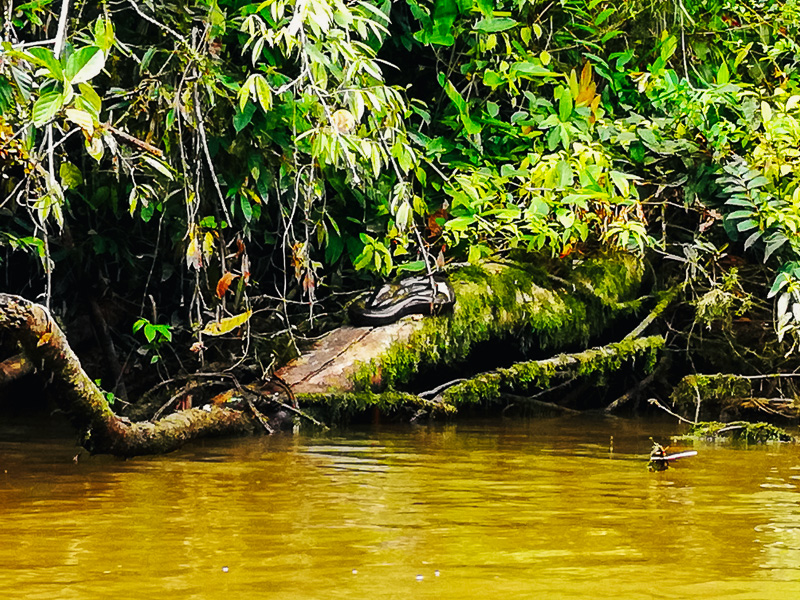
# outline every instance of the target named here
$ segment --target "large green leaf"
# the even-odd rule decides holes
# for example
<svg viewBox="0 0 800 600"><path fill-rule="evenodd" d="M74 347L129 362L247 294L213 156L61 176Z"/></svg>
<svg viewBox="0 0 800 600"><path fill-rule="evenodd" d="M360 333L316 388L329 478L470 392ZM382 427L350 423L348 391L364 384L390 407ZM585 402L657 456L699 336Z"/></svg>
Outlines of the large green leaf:
<svg viewBox="0 0 800 600"><path fill-rule="evenodd" d="M61 64L55 57L53 53L49 48L39 47L33 47L28 50L27 53L36 63L47 68L52 78L61 81L63 78L63 72Z"/></svg>
<svg viewBox="0 0 800 600"><path fill-rule="evenodd" d="M88 46L78 50L68 57L66 65L65 74L67 81L73 84L83 83L89 81L102 71L105 64L105 56L99 47L95 46Z"/></svg>
<svg viewBox="0 0 800 600"><path fill-rule="evenodd" d="M59 92L49 92L37 99L33 107L33 122L36 127L40 127L50 121L63 106L63 95Z"/></svg>
<svg viewBox="0 0 800 600"><path fill-rule="evenodd" d="M505 17L494 17L490 18L486 18L482 19L474 25L476 30L482 33L496 33L508 30L518 25L517 21L511 18Z"/></svg>

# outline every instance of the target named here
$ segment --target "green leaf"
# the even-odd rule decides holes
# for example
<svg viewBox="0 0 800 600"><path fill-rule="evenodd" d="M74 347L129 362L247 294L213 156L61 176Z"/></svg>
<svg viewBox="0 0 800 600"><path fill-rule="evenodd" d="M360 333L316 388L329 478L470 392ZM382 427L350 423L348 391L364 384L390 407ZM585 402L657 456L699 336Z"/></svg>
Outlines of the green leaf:
<svg viewBox="0 0 800 600"><path fill-rule="evenodd" d="M69 162L62 162L59 168L59 175L61 179L62 186L66 189L73 189L79 186L83 183L83 179L81 171L73 164Z"/></svg>
<svg viewBox="0 0 800 600"><path fill-rule="evenodd" d="M142 327L148 323L147 319L141 318L134 323L132 327L132 331L133 333L137 333Z"/></svg>
<svg viewBox="0 0 800 600"><path fill-rule="evenodd" d="M491 101L487 101L486 106L487 112L491 118L496 118L499 113L499 105L495 102Z"/></svg>
<svg viewBox="0 0 800 600"><path fill-rule="evenodd" d="M466 101L450 81L445 78L444 74L440 74L439 81L446 93L458 110L460 119L468 134L476 134L480 132L482 128L480 124L474 122L470 117Z"/></svg>
<svg viewBox="0 0 800 600"><path fill-rule="evenodd" d="M563 160L558 163L556 167L559 179L558 182L558 187L563 188L571 187L574 182L574 176L572 168L568 162Z"/></svg>
<svg viewBox="0 0 800 600"><path fill-rule="evenodd" d="M240 195L240 204L242 211L243 216L248 223L251 221L253 213L252 206L250 202L244 195Z"/></svg>
<svg viewBox="0 0 800 600"><path fill-rule="evenodd" d="M747 184L747 189L752 190L767 185L769 182L767 178L763 176L758 176L750 180Z"/></svg>
<svg viewBox="0 0 800 600"><path fill-rule="evenodd" d="M325 261L329 264L335 263L340 257L344 248L344 244L341 237L337 235L329 233L325 250Z"/></svg>
<svg viewBox="0 0 800 600"><path fill-rule="evenodd" d="M92 108L94 112L94 116L98 118L102 105L102 101L100 97L93 88L92 86L87 83L80 83L78 86L80 91L80 95Z"/></svg>
<svg viewBox="0 0 800 600"><path fill-rule="evenodd" d="M569 121L571 117L573 109L573 102L572 95L565 89L561 87L562 91L559 100L559 118L562 123L565 123Z"/></svg>
<svg viewBox="0 0 800 600"><path fill-rule="evenodd" d="M245 106L243 111L237 111L233 118L233 124L237 133L243 130L251 121L253 116L257 109L256 105L252 103L247 103Z"/></svg>
<svg viewBox="0 0 800 600"><path fill-rule="evenodd" d="M114 33L112 21L99 16L95 23L94 30L94 40L96 45L104 52L108 51L113 46L114 40Z"/></svg>
<svg viewBox="0 0 800 600"><path fill-rule="evenodd" d="M772 254L780 248L784 244L789 240L785 235L778 233L774 233L770 238L766 245L763 262L766 263Z"/></svg>
<svg viewBox="0 0 800 600"><path fill-rule="evenodd" d="M665 64L672 56L675 52L677 48L677 38L674 36L668 36L664 41L661 46L660 51L660 57Z"/></svg>
<svg viewBox="0 0 800 600"><path fill-rule="evenodd" d="M744 249L747 250L762 236L762 232L757 230L748 237L744 244Z"/></svg>
<svg viewBox="0 0 800 600"><path fill-rule="evenodd" d="M632 160L637 163L643 163L646 153L644 145L638 141L631 144L629 149L629 153Z"/></svg>
<svg viewBox="0 0 800 600"><path fill-rule="evenodd" d="M37 99L33 107L33 123L36 127L40 127L48 123L63 106L63 95L59 92L49 92Z"/></svg>
<svg viewBox="0 0 800 600"><path fill-rule="evenodd" d="M158 49L154 47L150 47L145 53L139 65L139 76L148 71L149 63L155 55Z"/></svg>
<svg viewBox="0 0 800 600"><path fill-rule="evenodd" d="M602 23L606 21L610 16L616 12L616 8L612 8L614 7L603 10L594 21L594 25L598 27L602 25Z"/></svg>
<svg viewBox="0 0 800 600"><path fill-rule="evenodd" d="M515 76L523 75L526 76L549 76L556 77L558 74L543 67L540 61L521 61L512 64L509 70L509 74Z"/></svg>
<svg viewBox="0 0 800 600"><path fill-rule="evenodd" d="M83 110L71 108L65 110L66 118L86 131L90 137L94 131L94 120L91 114Z"/></svg>
<svg viewBox="0 0 800 600"><path fill-rule="evenodd" d="M255 80L255 90L258 101L264 111L268 113L272 106L272 93L266 80L264 77L259 75Z"/></svg>
<svg viewBox="0 0 800 600"><path fill-rule="evenodd" d="M459 217L449 220L445 225L446 230L459 231L464 231L475 221L475 217Z"/></svg>
<svg viewBox="0 0 800 600"><path fill-rule="evenodd" d="M400 265L396 268L398 273L407 272L418 272L422 271L426 269L426 263L421 260L417 260L406 264Z"/></svg>
<svg viewBox="0 0 800 600"><path fill-rule="evenodd" d="M488 69L483 72L483 81L486 86L493 88L495 88L507 82L505 80L498 72Z"/></svg>
<svg viewBox="0 0 800 600"><path fill-rule="evenodd" d="M511 18L505 17L495 17L491 18L484 18L475 24L475 30L476 30L482 33L496 33L508 30L518 25L517 21Z"/></svg>
<svg viewBox="0 0 800 600"><path fill-rule="evenodd" d="M85 146L89 155L93 158L99 163L103 156L104 152L104 148L101 140L98 136L94 136L89 139L85 139Z"/></svg>
<svg viewBox="0 0 800 600"><path fill-rule="evenodd" d="M60 62L55 57L52 51L48 48L38 47L28 49L27 53L33 60L36 63L47 68L52 78L60 81L64 79L63 70Z"/></svg>
<svg viewBox="0 0 800 600"><path fill-rule="evenodd" d="M102 71L105 64L105 56L99 47L95 46L88 46L78 50L69 56L67 60L65 71L66 80L70 83L77 84L89 81Z"/></svg>
<svg viewBox="0 0 800 600"><path fill-rule="evenodd" d="M730 73L727 65L724 61L719 69L716 77L716 81L718 85L725 85L729 82L730 78Z"/></svg>
<svg viewBox="0 0 800 600"><path fill-rule="evenodd" d="M10 114L12 107L16 107L16 104L14 96L14 90L9 81L6 77L0 75L0 115L5 114Z"/></svg>
<svg viewBox="0 0 800 600"><path fill-rule="evenodd" d="M144 155L142 158L147 164L157 171L171 180L175 180L173 174L168 164L162 160L161 160L149 155Z"/></svg>
<svg viewBox="0 0 800 600"><path fill-rule="evenodd" d="M747 231L758 227L760 225L757 221L750 219L737 223L737 231L742 232Z"/></svg>
<svg viewBox="0 0 800 600"><path fill-rule="evenodd" d="M727 216L728 219L734 219L749 218L753 216L754 212L753 210L739 210L729 213Z"/></svg>

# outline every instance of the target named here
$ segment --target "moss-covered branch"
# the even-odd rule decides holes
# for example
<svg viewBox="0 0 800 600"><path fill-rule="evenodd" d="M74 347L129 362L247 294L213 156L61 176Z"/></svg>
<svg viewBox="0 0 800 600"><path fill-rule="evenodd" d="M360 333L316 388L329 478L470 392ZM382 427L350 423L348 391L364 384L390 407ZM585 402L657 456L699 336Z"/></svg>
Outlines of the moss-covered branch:
<svg viewBox="0 0 800 600"><path fill-rule="evenodd" d="M543 266L526 263L487 263L481 267L471 266L452 273L450 277L457 299L453 314L423 320L420 326L406 340L398 340L384 353L361 366L353 376L357 389L375 389L378 380L380 389L408 382L422 364L426 367L463 361L478 342L514 336L528 340L542 348L562 348L570 345L585 344L609 328L617 317L630 314L639 305L632 301L639 287L642 271L640 260L630 254L616 254L586 260L570 270L565 276L563 284L555 287Z"/></svg>
<svg viewBox="0 0 800 600"><path fill-rule="evenodd" d="M713 421L709 422L699 422L692 425L690 431L685 435L676 437L675 439L686 440L705 440L709 441L726 440L740 441L748 443L785 442L796 441L796 438L781 428L762 422L737 421L726 423Z"/></svg>
<svg viewBox="0 0 800 600"><path fill-rule="evenodd" d="M154 423L147 422L133 423L114 414L102 393L84 371L79 360L70 347L63 333L45 308L17 296L0 293L0 332L5 332L19 342L28 358L40 371L52 376L51 383L58 406L65 412L75 429L80 432L83 446L93 453L107 453L119 456L128 456L169 452L196 438L217 435L228 435L254 430L254 420L251 415L235 410L213 407L209 411L193 409L171 415Z"/></svg>
<svg viewBox="0 0 800 600"><path fill-rule="evenodd" d="M651 370L655 364L659 350L663 347L664 341L660 335L619 342L573 354L562 354L545 360L522 362L509 367L485 373L450 387L443 394L443 401L457 407L461 405L492 402L500 398L503 391L526 392L536 389L548 388L552 379L557 376L583 377L594 374L601 374L616 371L627 361L639 360L643 362L642 368L645 372Z"/></svg>

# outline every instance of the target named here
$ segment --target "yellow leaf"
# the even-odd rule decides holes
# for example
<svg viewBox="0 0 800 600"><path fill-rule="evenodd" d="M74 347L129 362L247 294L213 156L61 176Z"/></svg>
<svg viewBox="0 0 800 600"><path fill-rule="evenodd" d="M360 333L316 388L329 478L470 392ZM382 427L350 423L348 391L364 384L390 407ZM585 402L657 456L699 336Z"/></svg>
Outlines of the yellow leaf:
<svg viewBox="0 0 800 600"><path fill-rule="evenodd" d="M202 267L203 262L202 258L202 254L196 233L196 229L193 225L189 233L190 238L186 253L187 264L195 269L199 271Z"/></svg>
<svg viewBox="0 0 800 600"><path fill-rule="evenodd" d="M546 66L550 64L551 60L551 55L546 51L542 51L539 56L540 62L541 60L542 65Z"/></svg>
<svg viewBox="0 0 800 600"><path fill-rule="evenodd" d="M242 325L248 321L252 314L252 309L238 315L207 324L202 333L206 335L215 336L223 335Z"/></svg>
<svg viewBox="0 0 800 600"><path fill-rule="evenodd" d="M71 121L86 131L89 137L93 136L94 128L94 122L92 116L86 111L72 108L65 110L67 120Z"/></svg>
<svg viewBox="0 0 800 600"><path fill-rule="evenodd" d="M209 232L205 232L203 239L203 254L207 262L210 262L210 258L212 257L215 247L214 246L214 236Z"/></svg>

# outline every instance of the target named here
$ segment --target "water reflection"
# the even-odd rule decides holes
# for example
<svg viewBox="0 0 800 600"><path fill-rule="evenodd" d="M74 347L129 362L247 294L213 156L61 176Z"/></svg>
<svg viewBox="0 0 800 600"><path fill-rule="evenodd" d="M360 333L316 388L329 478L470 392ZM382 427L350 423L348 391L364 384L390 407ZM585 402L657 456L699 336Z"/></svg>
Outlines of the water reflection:
<svg viewBox="0 0 800 600"><path fill-rule="evenodd" d="M67 438L47 441L0 427L0 500L4 523L0 531L0 598L145 598L329 598L643 598L774 598L800 591L799 465L796 447L786 446L741 450L710 446L666 473L648 473L645 468L650 436L665 438L675 427L616 420L567 419L536 422L463 423L429 427L367 429L327 435L242 439L194 445L170 456L121 461L98 456L72 463L73 448Z"/></svg>

